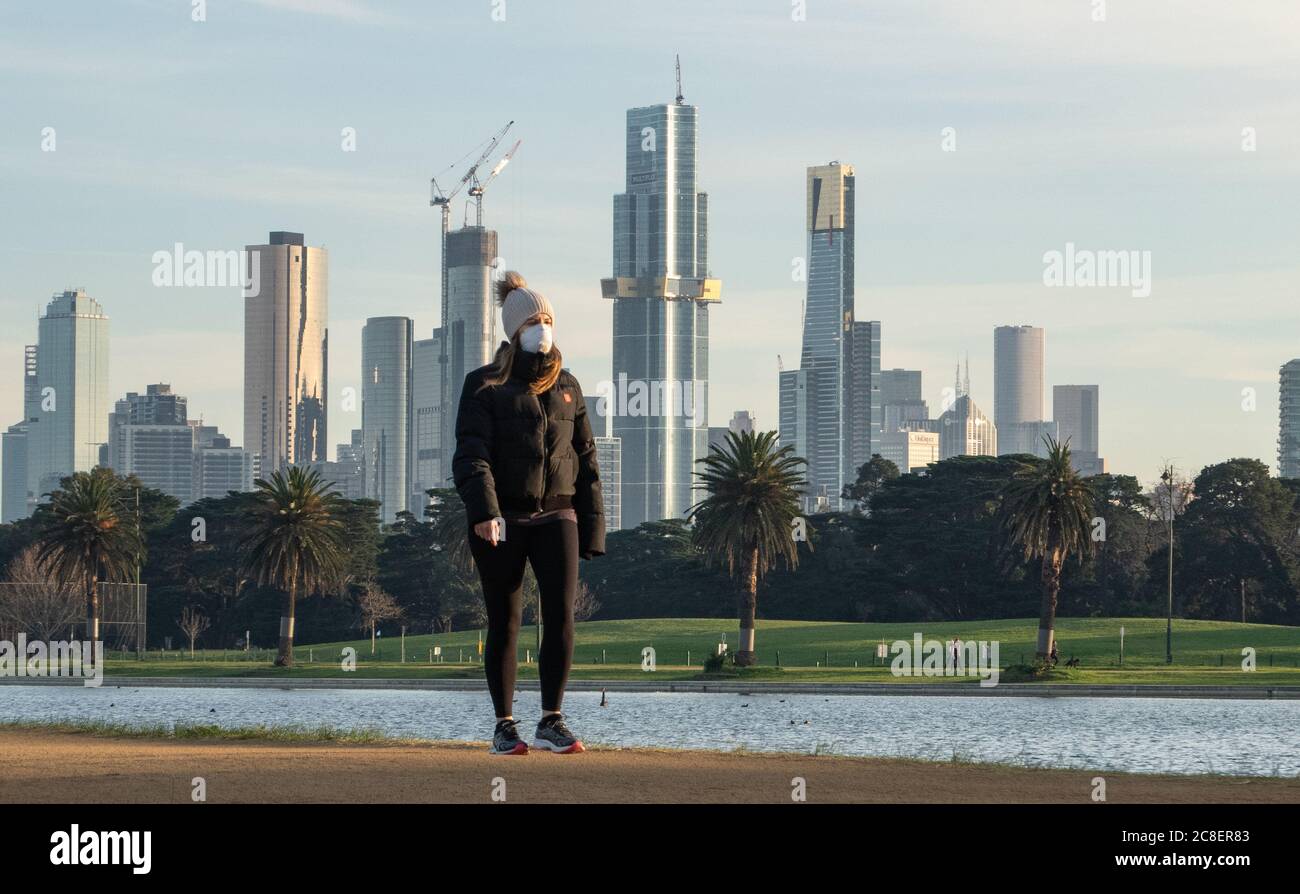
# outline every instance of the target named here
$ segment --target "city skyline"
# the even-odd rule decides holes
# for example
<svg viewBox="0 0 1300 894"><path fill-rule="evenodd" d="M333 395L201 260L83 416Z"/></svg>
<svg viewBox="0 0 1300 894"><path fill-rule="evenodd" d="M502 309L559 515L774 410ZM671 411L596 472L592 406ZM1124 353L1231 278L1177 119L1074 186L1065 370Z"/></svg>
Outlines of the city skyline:
<svg viewBox="0 0 1300 894"><path fill-rule="evenodd" d="M518 106L546 105L549 119L516 115L525 146L488 206L509 266L520 269L557 304L557 341L583 383L599 381L609 367L609 313L591 284L608 270L608 198L619 178L617 119L625 108L671 96L671 52L682 51L685 93L702 108L701 165L711 197L710 253L740 300L718 305L711 348L710 424L723 424L737 406L776 421L775 388L748 397L754 382L774 379L776 355L797 356L802 284L789 278L798 247L803 168L827 157L853 158L870 202L859 202L858 316L883 321L885 367L922 369L933 414L953 355L973 353L976 403L993 406L987 329L1007 320L1027 320L1054 333L1046 381L1097 383L1106 393L1104 450L1110 470L1152 481L1166 456L1189 470L1228 456L1254 456L1276 468L1277 368L1300 353L1288 312L1295 277L1294 228L1275 213L1296 190L1297 127L1268 77L1288 58L1292 20L1279 3L1216 15L1217 41L1186 40L1176 20L1153 45L1149 14L1137 10L1095 26L1067 11L1023 7L1020 25L999 35L976 14L946 9L926 38L947 51L919 64L941 80L937 98L903 107L917 93L871 80L911 50L911 13L900 13L892 49L870 36L882 23L869 13L844 29L844 7L818 7L804 23L725 10L732 32L782 52L786 77L820 70L827 48L864 39L881 50L870 64L836 60L845 88L793 101L793 87L758 69L734 73L738 49L673 34L668 13L635 18L597 53L627 56L619 77L590 78L594 58L568 61L545 86L485 71L493 99L431 130L402 105L366 104L373 94L305 57L305 44L283 47L330 90L306 100L294 133L272 125L275 146L227 127L236 107L202 87L217 69L205 46L257 22L269 42L302 27L326 44L344 30L338 18L240 5L202 25L156 12L81 10L105 32L157 43L161 67L194 76L197 107L176 109L181 121L157 122L127 111L108 89L129 76L113 66L79 99L60 93L64 72L42 60L68 57L57 10L43 28L22 24L1 69L14 84L17 111L0 156L14 188L14 217L0 233L10 273L0 297L7 328L0 350L17 367L31 336L32 307L71 283L84 284L114 315L112 395L149 381L169 381L228 427L238 419L239 289L158 289L149 284L153 253L179 241L197 250L238 248L269 227L291 227L334 249L332 401L338 432L360 427L360 413L339 410L341 387L359 388L361 322L375 313L411 315L418 338L431 333L437 285L436 221L427 206L427 177L489 133ZM1127 289L1045 288L1041 256L1068 245L1153 251L1153 296L1136 300ZM505 24L466 12L456 26L514 46L561 33L573 20L514 8ZM406 6L364 26L357 54L375 60L425 27L415 6ZM973 36L1025 49L1034 87L961 51L961 38ZM1079 42L1111 64L1087 94L1063 76ZM965 68L998 98L994 121L966 108L955 72ZM1167 80L1197 58L1218 74L1213 91ZM266 123L274 103L237 90L241 120ZM143 107L170 107L163 82L135 74ZM835 99L871 83L853 109L869 126L827 114ZM21 379L0 379L0 397L14 421L21 416ZM131 205L110 231L97 207ZM355 126L359 152L340 151L340 131ZM1251 53L1234 50L1229 36L1251 29ZM58 131L57 152L38 150L46 125ZM1242 151L1242 128L1259 129L1258 151ZM942 153L942 130L955 128L958 151ZM79 213L41 216L51 200ZM754 117L767 104L781 105L780 117ZM100 61L113 51L87 44L84 51ZM760 210L772 227L746 226ZM1062 98L1076 113L1051 112Z"/></svg>

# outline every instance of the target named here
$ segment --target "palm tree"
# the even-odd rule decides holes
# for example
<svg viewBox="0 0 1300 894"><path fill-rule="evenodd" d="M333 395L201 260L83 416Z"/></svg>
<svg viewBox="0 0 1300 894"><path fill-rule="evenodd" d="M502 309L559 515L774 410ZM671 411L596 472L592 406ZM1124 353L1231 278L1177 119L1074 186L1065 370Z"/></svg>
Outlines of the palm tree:
<svg viewBox="0 0 1300 894"><path fill-rule="evenodd" d="M126 578L137 561L143 546L138 526L126 508L126 487L109 469L97 468L89 472L77 472L61 481L61 488L46 495L51 501L38 509L36 560L44 571L57 579L79 582L84 589L86 612L86 637L93 642L98 640L100 621L98 585L102 578Z"/></svg>
<svg viewBox="0 0 1300 894"><path fill-rule="evenodd" d="M281 622L276 666L291 666L293 662L294 616L298 592L310 593L341 577L346 559L342 538L343 526L339 518L341 498L321 478L318 472L293 465L285 473L274 471L268 480L256 480L251 521L240 547L245 551L244 570L261 585L269 585L285 591L286 600Z"/></svg>
<svg viewBox="0 0 1300 894"><path fill-rule="evenodd" d="M1050 656L1054 638L1054 624L1063 566L1071 555L1080 561L1091 548L1091 531L1093 503L1091 490L1072 467L1068 441L1061 443L1049 436L1043 438L1049 452L1045 460L1022 466L1014 475L1004 491L1000 512L1000 529L1004 554L1019 552L1024 561L1039 559L1042 596L1036 654L1041 660Z"/></svg>
<svg viewBox="0 0 1300 894"><path fill-rule="evenodd" d="M733 660L741 667L755 664L754 639L757 582L780 560L791 569L797 567L798 553L794 521L800 516L799 493L807 485L799 468L807 462L793 453L793 445L775 449L777 431L758 433L729 431L725 443L698 461L704 468L695 487L706 490L709 495L689 509L687 518L693 523L693 541L711 565L725 566L729 575L739 577L742 589L739 601L740 643Z"/></svg>

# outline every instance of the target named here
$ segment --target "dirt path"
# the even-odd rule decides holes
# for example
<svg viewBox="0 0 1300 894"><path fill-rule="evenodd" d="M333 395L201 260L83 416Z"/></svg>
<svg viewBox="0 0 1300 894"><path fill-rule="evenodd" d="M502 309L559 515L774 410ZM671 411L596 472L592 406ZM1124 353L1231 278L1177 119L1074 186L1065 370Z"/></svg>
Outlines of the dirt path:
<svg viewBox="0 0 1300 894"><path fill-rule="evenodd" d="M464 803L492 801L495 778L504 779L507 802L790 803L794 777L806 779L807 802L1077 803L1090 801L1094 776L1105 776L1108 802L1245 803L1275 802L1300 803L1300 780L1143 776L840 757L643 750L597 750L573 757L536 753L520 758L490 757L480 744L412 745L284 744L254 741L129 739L60 732L0 730L0 802L71 801L86 803L176 802L189 799L193 777L204 778L208 802L409 802Z"/></svg>

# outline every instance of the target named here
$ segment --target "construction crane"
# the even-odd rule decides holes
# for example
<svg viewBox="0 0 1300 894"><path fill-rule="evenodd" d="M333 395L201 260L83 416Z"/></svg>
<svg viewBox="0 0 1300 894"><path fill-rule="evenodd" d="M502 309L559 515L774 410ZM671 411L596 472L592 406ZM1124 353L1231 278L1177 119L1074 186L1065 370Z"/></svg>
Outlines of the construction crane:
<svg viewBox="0 0 1300 894"><path fill-rule="evenodd" d="M509 163L523 141L518 139L507 152L494 166L486 178L480 183L476 175L472 177L472 184L468 193L474 200L476 212L475 217L475 226L481 227L483 223L482 212L482 198L486 188L501 172Z"/></svg>
<svg viewBox="0 0 1300 894"><path fill-rule="evenodd" d="M447 430L446 415L449 411L450 387L448 372L449 289L447 247L451 202L467 184L471 184L470 195L475 197L477 204L477 225L482 226L482 212L481 205L483 188L500 172L518 147L518 141L505 158L498 162L483 184L477 180L477 171L492 155L500 142L513 125L513 119L494 134L488 141L486 146L449 192L440 187L436 176L431 178L431 206L440 208L441 215L440 254L441 268L440 284L441 292L441 308L439 328L440 411L443 415L440 437L444 446ZM439 174L444 175L456 168L468 157L468 153Z"/></svg>
<svg viewBox="0 0 1300 894"><path fill-rule="evenodd" d="M447 243L451 200L468 184L473 183L474 188L479 188L479 218L478 225L481 225L481 188L476 179L477 169L485 163L514 122L510 121L489 139L487 146L478 157L467 169L456 185L449 192L445 192L438 184L436 177L431 178L431 194L430 205L441 208L441 325L445 328L448 315L448 286ZM448 170L456 167L460 162L455 162ZM445 363L445 349L441 361ZM493 176L500 171L494 168Z"/></svg>

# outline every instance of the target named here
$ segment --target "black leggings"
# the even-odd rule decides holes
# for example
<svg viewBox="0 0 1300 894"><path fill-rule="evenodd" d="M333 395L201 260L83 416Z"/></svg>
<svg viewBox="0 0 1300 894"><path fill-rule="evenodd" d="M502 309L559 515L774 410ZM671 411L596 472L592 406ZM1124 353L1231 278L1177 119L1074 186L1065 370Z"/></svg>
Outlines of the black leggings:
<svg viewBox="0 0 1300 894"><path fill-rule="evenodd" d="M471 530L469 542L483 589L488 621L484 658L486 676L497 717L511 716L517 669L517 644L522 615L522 587L526 561L531 564L539 587L543 640L538 658L543 711L560 711L574 648L574 606L578 577L578 533L575 521L559 520L533 525L507 525L506 538L494 547Z"/></svg>

